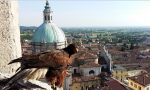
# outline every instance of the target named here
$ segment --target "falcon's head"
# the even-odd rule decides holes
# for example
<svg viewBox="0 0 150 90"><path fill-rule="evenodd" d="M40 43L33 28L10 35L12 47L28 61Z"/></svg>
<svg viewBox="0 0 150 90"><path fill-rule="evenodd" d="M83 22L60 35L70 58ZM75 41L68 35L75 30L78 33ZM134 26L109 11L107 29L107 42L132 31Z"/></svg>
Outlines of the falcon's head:
<svg viewBox="0 0 150 90"><path fill-rule="evenodd" d="M77 46L74 44L69 44L66 48L62 49L69 54L69 57L74 54L78 52Z"/></svg>

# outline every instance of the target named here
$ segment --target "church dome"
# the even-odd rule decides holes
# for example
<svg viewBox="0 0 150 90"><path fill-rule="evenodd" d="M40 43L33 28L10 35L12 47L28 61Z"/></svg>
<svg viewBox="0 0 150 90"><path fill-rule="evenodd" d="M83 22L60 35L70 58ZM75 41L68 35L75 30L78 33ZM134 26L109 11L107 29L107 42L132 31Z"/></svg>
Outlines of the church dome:
<svg viewBox="0 0 150 90"><path fill-rule="evenodd" d="M38 27L33 36L32 42L39 43L52 43L65 42L66 40L64 32L58 27L53 23L44 23Z"/></svg>
<svg viewBox="0 0 150 90"><path fill-rule="evenodd" d="M52 18L52 14L51 7L49 5L48 0L46 2L45 10L44 8L43 15L43 22L44 20L43 24L38 27L33 35L32 41L33 51L35 53L37 53L49 50L56 49L61 49L67 46L67 43L66 38L64 33L58 26L54 24Z"/></svg>

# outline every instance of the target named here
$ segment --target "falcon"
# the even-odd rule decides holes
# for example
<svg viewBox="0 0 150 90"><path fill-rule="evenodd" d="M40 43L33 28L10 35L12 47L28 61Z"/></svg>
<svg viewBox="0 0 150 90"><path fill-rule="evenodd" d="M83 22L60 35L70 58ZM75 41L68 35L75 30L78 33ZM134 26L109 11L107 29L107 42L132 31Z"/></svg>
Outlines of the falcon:
<svg viewBox="0 0 150 90"><path fill-rule="evenodd" d="M72 55L76 53L77 53L78 49L77 49L75 44L71 44L67 46L67 47L60 50L53 50L37 54L33 55L26 55L22 57L11 61L9 64L18 63L18 62L22 64L21 65L17 70L17 73L10 78L9 79L6 85L3 89L3 90L7 90L7 88L9 88L13 86L16 82L22 79L26 79L27 80L31 79L36 80L43 78L45 78L48 83L50 83L52 88L55 89L56 87L57 86L61 88L62 88L64 79L68 73L68 69L69 67L72 63Z"/></svg>

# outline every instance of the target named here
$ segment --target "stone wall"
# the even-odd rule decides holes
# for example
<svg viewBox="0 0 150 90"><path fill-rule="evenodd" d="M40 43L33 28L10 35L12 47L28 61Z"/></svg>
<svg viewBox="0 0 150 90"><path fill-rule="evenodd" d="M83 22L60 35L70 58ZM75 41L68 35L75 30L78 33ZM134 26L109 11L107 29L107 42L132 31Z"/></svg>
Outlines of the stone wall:
<svg viewBox="0 0 150 90"><path fill-rule="evenodd" d="M0 0L0 72L2 73L6 73L11 74L9 73L15 72L15 70L19 65L16 64L12 65L6 65L13 59L17 59L15 58L21 57L21 50L20 37L20 33L18 19L18 1L16 0Z"/></svg>

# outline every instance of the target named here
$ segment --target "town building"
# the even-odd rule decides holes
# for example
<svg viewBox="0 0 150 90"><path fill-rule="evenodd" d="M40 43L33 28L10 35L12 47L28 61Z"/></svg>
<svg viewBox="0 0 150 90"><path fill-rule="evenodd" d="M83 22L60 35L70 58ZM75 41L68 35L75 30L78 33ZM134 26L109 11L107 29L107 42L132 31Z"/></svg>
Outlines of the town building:
<svg viewBox="0 0 150 90"><path fill-rule="evenodd" d="M76 56L71 69L72 75L70 79L71 81L72 79L72 83L69 86L71 87L67 88L63 88L66 90L86 90L90 88L94 88L99 86L100 84L100 79L99 75L101 74L101 66L102 65L98 64L98 56L95 54L88 52L92 50L88 50L87 48L83 48L81 49L80 49Z"/></svg>
<svg viewBox="0 0 150 90"><path fill-rule="evenodd" d="M134 90L150 90L150 73L144 73L142 74L137 76L129 77L128 79L129 83L129 87L133 89Z"/></svg>
<svg viewBox="0 0 150 90"><path fill-rule="evenodd" d="M128 72L125 68L120 65L113 65L113 69L112 73L113 77L114 78L122 82L126 82L125 81L128 76Z"/></svg>
<svg viewBox="0 0 150 90"><path fill-rule="evenodd" d="M100 78L97 76L83 76L79 77L74 77L71 85L70 86L70 90L89 90L89 88L97 88L95 87L100 86Z"/></svg>

